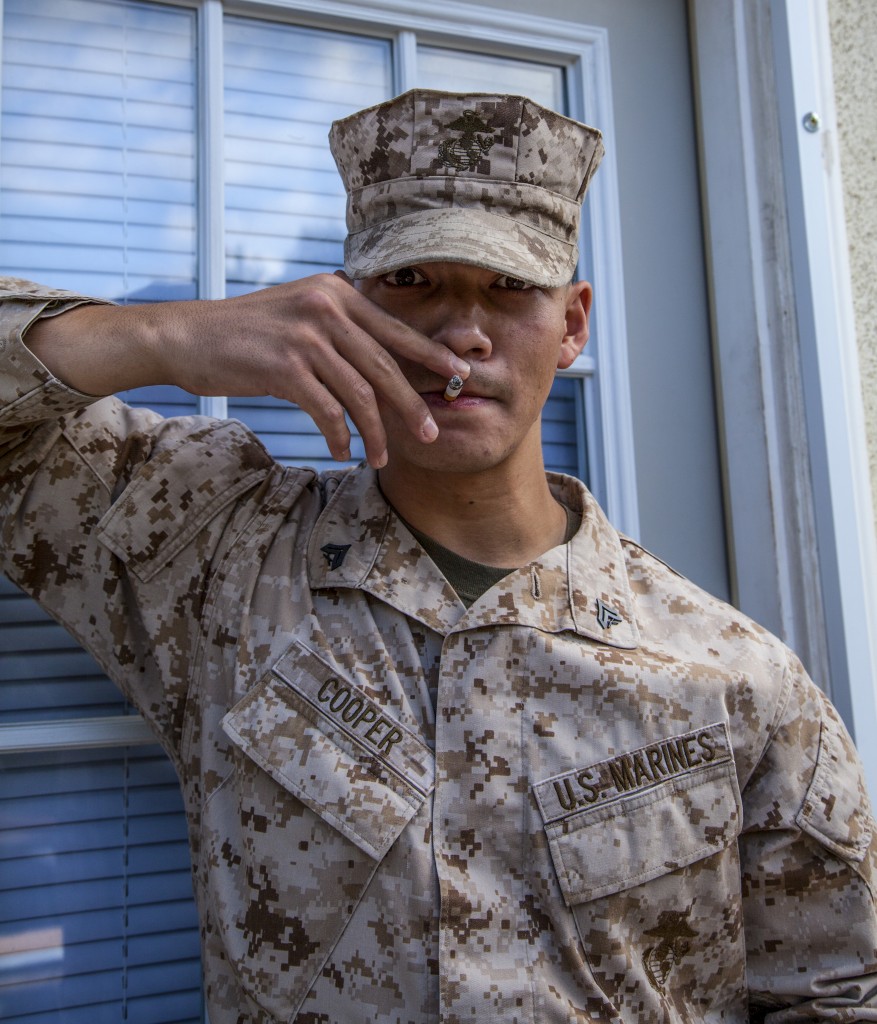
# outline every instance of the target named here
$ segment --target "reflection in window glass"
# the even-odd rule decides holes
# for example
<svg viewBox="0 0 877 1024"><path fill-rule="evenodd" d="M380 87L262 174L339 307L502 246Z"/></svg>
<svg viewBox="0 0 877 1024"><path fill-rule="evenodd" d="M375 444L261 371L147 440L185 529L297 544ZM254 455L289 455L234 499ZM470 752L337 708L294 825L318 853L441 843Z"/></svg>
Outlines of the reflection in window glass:
<svg viewBox="0 0 877 1024"><path fill-rule="evenodd" d="M155 5L97 0L6 0L3 6L2 185L0 204L0 272L101 297L138 301L195 296L196 254L195 221L195 19L193 11ZM95 663L65 631L5 579L0 581L0 722L102 715L121 711L123 700ZM187 413L196 411L196 399L150 388L149 403L163 412L174 411L173 399L184 400Z"/></svg>
<svg viewBox="0 0 877 1024"><path fill-rule="evenodd" d="M102 297L140 301L195 296L195 100L194 15L191 11L144 4L78 0L5 0L2 132L3 188L0 233L3 254L0 271Z"/></svg>
<svg viewBox="0 0 877 1024"><path fill-rule="evenodd" d="M566 109L563 69L557 66L508 58L490 57L477 53L433 47L420 46L417 52L418 83L420 87L453 91L496 92L523 95L562 113Z"/></svg>
<svg viewBox="0 0 877 1024"><path fill-rule="evenodd" d="M233 295L314 273L334 270L343 264L345 193L329 150L328 133L332 121L391 96L391 54L389 41L229 17L225 24L225 139L227 294Z"/></svg>

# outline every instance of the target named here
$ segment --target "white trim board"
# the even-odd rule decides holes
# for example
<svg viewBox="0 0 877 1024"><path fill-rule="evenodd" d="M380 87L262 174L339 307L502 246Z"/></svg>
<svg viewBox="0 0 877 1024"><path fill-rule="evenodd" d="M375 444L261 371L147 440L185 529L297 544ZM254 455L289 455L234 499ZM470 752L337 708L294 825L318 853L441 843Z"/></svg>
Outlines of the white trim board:
<svg viewBox="0 0 877 1024"><path fill-rule="evenodd" d="M744 0L688 0L701 148L701 170L731 558L737 604L786 640L801 655L812 675L829 693L858 739L871 789L877 791L877 751L866 741L877 733L877 651L877 562L864 442L864 425L853 320L834 115L826 0L773 0L764 6ZM811 110L821 115L821 130L807 133L801 119Z"/></svg>
<svg viewBox="0 0 877 1024"><path fill-rule="evenodd" d="M792 259L812 470L830 665L835 683L835 699L855 732L872 791L877 791L877 748L872 741L877 732L877 550L868 467L864 413L857 350L834 97L827 0L772 0L781 120L792 243ZM820 126L817 132L806 131L802 122L811 111L819 114Z"/></svg>
<svg viewBox="0 0 877 1024"><path fill-rule="evenodd" d="M691 0L691 29L701 151L701 178L711 306L714 361L721 433L729 555L734 600L742 610L783 638L799 652L813 675L824 682L829 675L821 597L813 592L813 581L819 578L808 451L802 443L804 416L797 323L790 311L794 306L783 169L769 29L764 20L765 9L739 0Z"/></svg>

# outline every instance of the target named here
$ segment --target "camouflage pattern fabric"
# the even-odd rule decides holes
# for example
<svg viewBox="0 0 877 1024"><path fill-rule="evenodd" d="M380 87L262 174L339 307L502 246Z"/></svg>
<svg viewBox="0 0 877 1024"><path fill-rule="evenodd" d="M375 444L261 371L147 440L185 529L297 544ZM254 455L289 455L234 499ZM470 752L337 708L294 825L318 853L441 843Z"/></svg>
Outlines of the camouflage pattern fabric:
<svg viewBox="0 0 877 1024"><path fill-rule="evenodd" d="M353 278L374 276L417 263L443 260L483 266L543 286L559 286L571 281L578 258L578 238L581 204L604 151L600 132L520 96L448 93L416 89L333 123L329 142L348 195L345 270Z"/></svg>
<svg viewBox="0 0 877 1024"><path fill-rule="evenodd" d="M583 513L577 536L502 580L467 610L382 497L371 469L317 474L278 466L242 424L197 418L166 420L109 399L93 402L56 382L22 344L21 329L42 311L57 312L78 299L11 284L0 314L3 374L0 378L0 525L3 568L86 645L153 726L178 769L188 814L211 1024L367 1024L635 1022L877 1020L877 934L874 825L854 748L832 707L780 642L615 532L584 487L572 478L550 477L555 493Z"/></svg>

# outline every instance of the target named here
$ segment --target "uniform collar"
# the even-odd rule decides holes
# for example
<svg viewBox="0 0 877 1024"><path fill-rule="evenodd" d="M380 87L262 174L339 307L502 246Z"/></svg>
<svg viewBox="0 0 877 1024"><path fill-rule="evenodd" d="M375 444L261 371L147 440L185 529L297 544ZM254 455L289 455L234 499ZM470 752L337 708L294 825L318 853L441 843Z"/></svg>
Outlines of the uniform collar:
<svg viewBox="0 0 877 1024"><path fill-rule="evenodd" d="M363 590L443 635L458 630L505 624L527 625L549 633L571 631L602 644L627 649L636 647L639 640L629 580L620 539L587 489L574 478L548 473L549 485L557 498L582 514L582 524L570 543L551 549L534 562L506 576L467 610L435 565L383 497L374 470L364 466L344 474L316 524L308 545L308 570L311 589L350 588Z"/></svg>

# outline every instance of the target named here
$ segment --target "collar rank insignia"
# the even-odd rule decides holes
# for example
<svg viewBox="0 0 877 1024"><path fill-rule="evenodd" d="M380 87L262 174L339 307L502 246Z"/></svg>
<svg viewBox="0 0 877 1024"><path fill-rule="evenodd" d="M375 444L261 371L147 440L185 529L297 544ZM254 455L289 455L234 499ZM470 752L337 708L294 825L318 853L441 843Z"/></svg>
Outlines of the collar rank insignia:
<svg viewBox="0 0 877 1024"><path fill-rule="evenodd" d="M477 133L491 131L490 127L483 122L474 111L467 109L462 115L447 125L449 130L461 133L459 138L446 138L439 144L439 157L444 165L462 170L474 171L481 157L487 154L496 140L490 135Z"/></svg>
<svg viewBox="0 0 877 1024"><path fill-rule="evenodd" d="M614 609L607 605L598 597L596 600L596 616L598 624L602 629L606 630L617 624L622 623L622 616Z"/></svg>
<svg viewBox="0 0 877 1024"><path fill-rule="evenodd" d="M330 571L337 569L341 566L351 545L327 544L320 549L326 559Z"/></svg>

